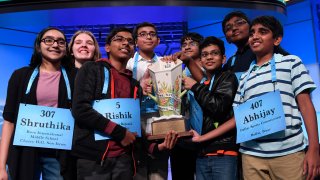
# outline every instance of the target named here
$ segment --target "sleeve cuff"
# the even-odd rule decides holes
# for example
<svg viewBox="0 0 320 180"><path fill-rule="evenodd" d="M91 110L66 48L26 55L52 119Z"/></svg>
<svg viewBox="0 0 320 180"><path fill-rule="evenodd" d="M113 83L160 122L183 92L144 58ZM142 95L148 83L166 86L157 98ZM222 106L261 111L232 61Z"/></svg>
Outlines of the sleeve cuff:
<svg viewBox="0 0 320 180"><path fill-rule="evenodd" d="M201 83L197 83L193 85L190 90L193 92L196 92L197 89L200 84Z"/></svg>
<svg viewBox="0 0 320 180"><path fill-rule="evenodd" d="M126 128L123 127L111 121L110 120L107 126L104 131L106 134L110 135L113 139L114 140L118 142L120 142L125 136L126 132Z"/></svg>
<svg viewBox="0 0 320 180"><path fill-rule="evenodd" d="M150 144L148 149L148 153L154 155L159 153L158 144L157 143L154 143Z"/></svg>

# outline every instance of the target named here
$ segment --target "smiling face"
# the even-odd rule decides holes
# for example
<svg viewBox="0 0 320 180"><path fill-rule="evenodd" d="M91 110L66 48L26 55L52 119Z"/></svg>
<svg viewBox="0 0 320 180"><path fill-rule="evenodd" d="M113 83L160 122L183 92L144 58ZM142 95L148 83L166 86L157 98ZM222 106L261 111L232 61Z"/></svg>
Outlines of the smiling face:
<svg viewBox="0 0 320 180"><path fill-rule="evenodd" d="M267 55L267 54L272 55L273 53L274 46L278 46L280 43L282 39L282 37L280 37L274 38L273 35L272 31L268 28L260 24L256 24L251 27L249 39L249 45L252 50L257 56L257 57L261 57Z"/></svg>
<svg viewBox="0 0 320 180"><path fill-rule="evenodd" d="M109 59L111 60L122 61L127 61L133 56L134 50L134 41L131 33L129 32L121 31L116 34L116 35L112 37L110 44L107 44L105 47L106 52L109 54Z"/></svg>
<svg viewBox="0 0 320 180"><path fill-rule="evenodd" d="M188 56L193 57L191 58L195 59L199 58L199 43L198 43L194 41L190 38L187 39L182 43L181 48L182 52Z"/></svg>
<svg viewBox="0 0 320 180"><path fill-rule="evenodd" d="M72 48L72 53L75 59L75 61L81 64L82 64L86 61L92 61L94 56L96 46L95 48L94 39L93 41L92 37L85 33L80 33L74 40L74 42Z"/></svg>
<svg viewBox="0 0 320 180"><path fill-rule="evenodd" d="M45 33L44 34L41 39L42 40L40 44L40 50L42 57L42 61L47 61L52 63L56 63L61 61L62 59L66 54L66 44L64 36L62 33L56 30L50 30ZM46 42L45 40L47 39L54 40L53 44L51 45L44 43Z"/></svg>
<svg viewBox="0 0 320 180"><path fill-rule="evenodd" d="M222 65L225 61L226 59L225 55L222 55L220 50L218 46L213 44L211 44L208 46L203 48L201 52L201 61L202 65L205 69L207 72L212 73L216 70L222 67Z"/></svg>
<svg viewBox="0 0 320 180"><path fill-rule="evenodd" d="M145 26L138 29L137 34L136 44L140 51L147 52L153 52L156 46L160 43L160 39L158 37L156 33L156 31L153 27L149 26Z"/></svg>
<svg viewBox="0 0 320 180"><path fill-rule="evenodd" d="M248 23L246 20L236 16L234 17L233 17L228 21L226 23L224 27L224 29L227 41L231 43L238 44L243 42L247 42L249 35L249 28L250 28Z"/></svg>

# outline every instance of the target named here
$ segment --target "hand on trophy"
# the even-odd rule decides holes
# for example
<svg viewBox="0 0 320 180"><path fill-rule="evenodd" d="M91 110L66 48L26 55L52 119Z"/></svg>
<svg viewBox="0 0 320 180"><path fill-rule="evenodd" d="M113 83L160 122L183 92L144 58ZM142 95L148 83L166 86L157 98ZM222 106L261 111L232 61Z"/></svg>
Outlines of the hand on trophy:
<svg viewBox="0 0 320 180"><path fill-rule="evenodd" d="M177 141L178 137L178 133L172 130L168 132L165 137L164 142L158 145L159 152L160 151L167 150L171 150L175 145Z"/></svg>
<svg viewBox="0 0 320 180"><path fill-rule="evenodd" d="M181 80L183 81L184 89L190 90L194 84L198 83L193 79L189 77L185 77Z"/></svg>
<svg viewBox="0 0 320 180"><path fill-rule="evenodd" d="M164 58L160 59L163 61L170 62L174 61L176 64L176 62L179 58L182 62L183 60L183 63L187 63L191 60L193 59L189 56L188 56L181 51L179 52L177 52L171 55L165 56L162 57Z"/></svg>
<svg viewBox="0 0 320 180"><path fill-rule="evenodd" d="M141 80L140 81L140 85L142 88L144 96L145 95L151 94L152 92L152 81L150 76L149 71L146 71L143 76Z"/></svg>
<svg viewBox="0 0 320 180"><path fill-rule="evenodd" d="M203 141L202 138L202 136L198 134L195 130L191 130L188 132L192 133L193 138L192 136L192 142L196 142L199 143Z"/></svg>
<svg viewBox="0 0 320 180"><path fill-rule="evenodd" d="M133 143L136 139L136 137L137 133L133 133L127 130L126 129L126 133L124 138L122 139L121 144L123 146L127 146Z"/></svg>

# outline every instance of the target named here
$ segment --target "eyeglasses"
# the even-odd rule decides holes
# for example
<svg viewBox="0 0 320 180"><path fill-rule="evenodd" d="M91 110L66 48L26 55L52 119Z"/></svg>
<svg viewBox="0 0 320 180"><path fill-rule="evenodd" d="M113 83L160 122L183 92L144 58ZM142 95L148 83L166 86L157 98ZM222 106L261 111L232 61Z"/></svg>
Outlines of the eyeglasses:
<svg viewBox="0 0 320 180"><path fill-rule="evenodd" d="M192 47L199 46L199 44L197 42L193 41L189 43L184 43L180 46L183 48L186 48L187 46Z"/></svg>
<svg viewBox="0 0 320 180"><path fill-rule="evenodd" d="M134 46L135 44L134 40L131 38L124 38L126 37L115 35L117 36L115 36L110 40L117 42L122 43L126 41L127 41L130 46Z"/></svg>
<svg viewBox="0 0 320 180"><path fill-rule="evenodd" d="M141 32L138 34L138 38L139 37L147 38L148 36L148 35L152 38L153 38L157 37L157 33L153 32L148 32L150 33L145 32Z"/></svg>
<svg viewBox="0 0 320 180"><path fill-rule="evenodd" d="M218 56L222 53L221 52L217 50L214 50L210 52L202 52L201 55L202 58L207 58L209 55L214 56Z"/></svg>
<svg viewBox="0 0 320 180"><path fill-rule="evenodd" d="M247 21L243 19L239 19L235 21L234 22L234 23L227 24L225 27L225 32L231 31L233 28L234 27L239 27L247 23Z"/></svg>
<svg viewBox="0 0 320 180"><path fill-rule="evenodd" d="M56 41L58 45L58 46L63 47L67 46L66 45L66 41L63 39L57 39L57 40L50 38L45 38L41 40L42 43L43 41L45 45L52 46Z"/></svg>

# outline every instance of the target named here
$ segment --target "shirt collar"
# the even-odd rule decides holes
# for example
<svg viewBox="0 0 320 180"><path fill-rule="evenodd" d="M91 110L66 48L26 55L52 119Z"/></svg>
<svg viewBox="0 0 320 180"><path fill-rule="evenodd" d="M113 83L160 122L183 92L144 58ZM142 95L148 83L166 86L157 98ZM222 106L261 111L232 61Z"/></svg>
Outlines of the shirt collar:
<svg viewBox="0 0 320 180"><path fill-rule="evenodd" d="M141 61L148 61L149 63L150 60L147 60L142 57L137 51L135 54L135 56L138 55L138 62ZM154 55L152 59L151 59L152 62L156 62L157 61L157 57L155 53L154 54Z"/></svg>

